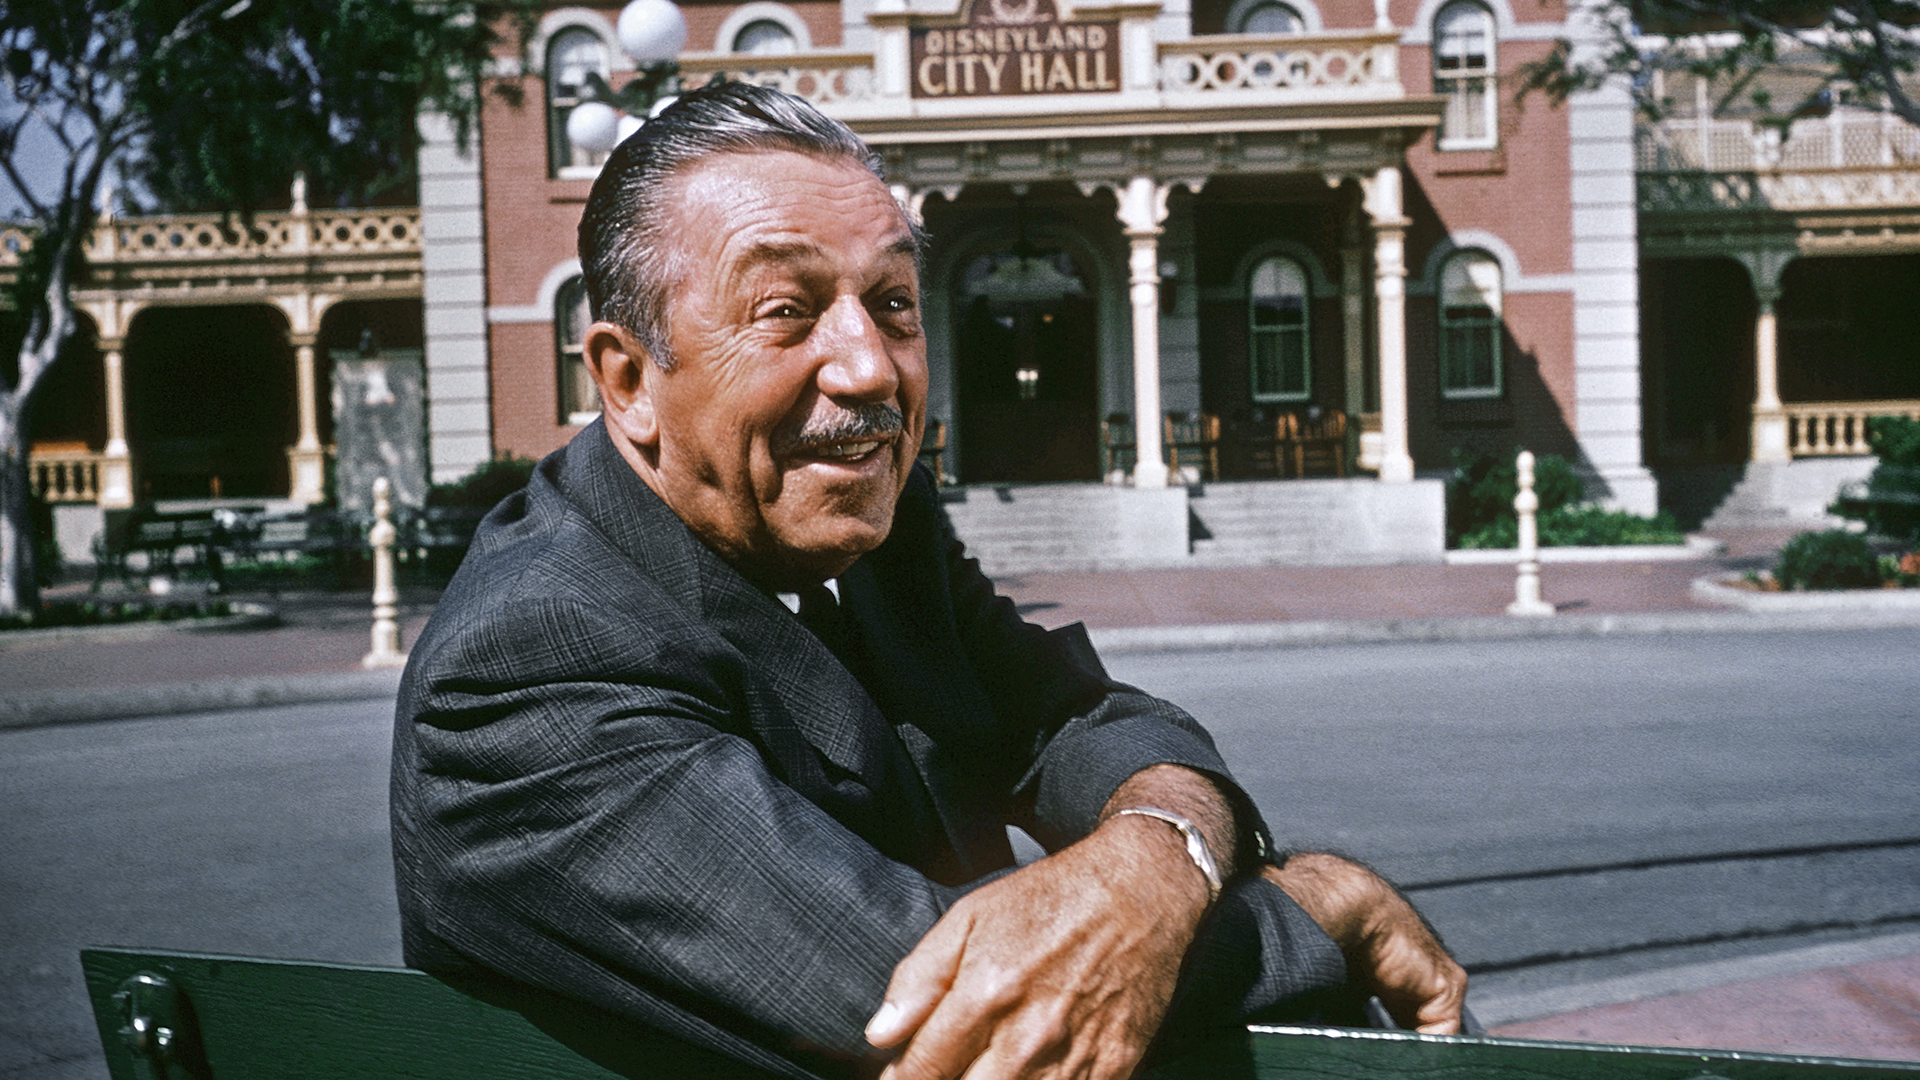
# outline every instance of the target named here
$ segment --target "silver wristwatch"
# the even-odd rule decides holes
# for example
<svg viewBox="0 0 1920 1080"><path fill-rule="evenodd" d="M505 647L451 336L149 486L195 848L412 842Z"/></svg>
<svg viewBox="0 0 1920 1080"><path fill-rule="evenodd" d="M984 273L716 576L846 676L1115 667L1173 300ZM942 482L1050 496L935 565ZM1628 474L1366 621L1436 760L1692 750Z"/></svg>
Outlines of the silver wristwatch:
<svg viewBox="0 0 1920 1080"><path fill-rule="evenodd" d="M1114 816L1135 815L1154 818L1169 824L1183 836L1188 856L1204 876L1208 884L1210 902L1217 900L1224 887L1224 880L1201 832L1191 819L1159 807L1127 807L1116 812Z"/></svg>

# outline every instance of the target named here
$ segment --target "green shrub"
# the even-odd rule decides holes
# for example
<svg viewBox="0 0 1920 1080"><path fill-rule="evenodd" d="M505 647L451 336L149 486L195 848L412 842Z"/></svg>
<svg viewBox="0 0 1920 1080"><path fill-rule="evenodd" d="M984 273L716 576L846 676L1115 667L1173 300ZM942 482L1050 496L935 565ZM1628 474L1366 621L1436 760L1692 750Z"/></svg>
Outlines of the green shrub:
<svg viewBox="0 0 1920 1080"><path fill-rule="evenodd" d="M1664 511L1652 518L1588 504L1562 505L1540 515L1537 524L1539 541L1542 547L1573 546L1677 545L1685 543L1685 537L1671 516ZM1518 529L1516 516L1510 514L1460 538L1459 548L1511 549L1517 545Z"/></svg>
<svg viewBox="0 0 1920 1080"><path fill-rule="evenodd" d="M526 485L536 464L534 460L507 455L481 464L461 480L431 486L426 503L430 506L465 507L489 509Z"/></svg>
<svg viewBox="0 0 1920 1080"><path fill-rule="evenodd" d="M1519 488L1515 460L1518 450L1503 457L1457 449L1453 453L1454 473L1447 490L1447 538L1449 546L1514 546L1511 540L1504 544L1467 545L1465 539L1504 519L1511 536L1516 529L1513 504ZM1546 455L1536 459L1534 488L1542 515L1581 499L1585 488L1569 463L1559 455Z"/></svg>
<svg viewBox="0 0 1920 1080"><path fill-rule="evenodd" d="M1867 420L1867 442L1879 461L1865 483L1844 491L1829 510L1838 516L1863 522L1871 533L1915 543L1920 542L1920 421L1884 416Z"/></svg>
<svg viewBox="0 0 1920 1080"><path fill-rule="evenodd" d="M33 629L114 625L130 623L163 622L230 616L235 613L232 605L223 599L202 601L58 602L45 604L36 612L24 612L0 619L0 630Z"/></svg>
<svg viewBox="0 0 1920 1080"><path fill-rule="evenodd" d="M1844 530L1831 530L1822 532L1806 532L1793 537L1781 550L1774 571L1775 580L1785 589L1830 590L1876 587L1882 582L1880 560L1864 536Z"/></svg>

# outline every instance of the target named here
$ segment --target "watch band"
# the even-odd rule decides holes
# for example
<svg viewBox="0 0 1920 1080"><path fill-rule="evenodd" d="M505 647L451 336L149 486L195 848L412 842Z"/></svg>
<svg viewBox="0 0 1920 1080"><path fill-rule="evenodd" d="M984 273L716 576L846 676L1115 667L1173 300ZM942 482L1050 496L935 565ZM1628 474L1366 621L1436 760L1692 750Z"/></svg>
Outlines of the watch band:
<svg viewBox="0 0 1920 1080"><path fill-rule="evenodd" d="M1218 899L1224 887L1224 880L1201 832L1191 820L1181 815L1160 808L1143 806L1124 808L1116 812L1114 816L1133 815L1149 817L1165 822L1178 831L1183 837L1187 854L1206 879L1208 885L1210 902Z"/></svg>

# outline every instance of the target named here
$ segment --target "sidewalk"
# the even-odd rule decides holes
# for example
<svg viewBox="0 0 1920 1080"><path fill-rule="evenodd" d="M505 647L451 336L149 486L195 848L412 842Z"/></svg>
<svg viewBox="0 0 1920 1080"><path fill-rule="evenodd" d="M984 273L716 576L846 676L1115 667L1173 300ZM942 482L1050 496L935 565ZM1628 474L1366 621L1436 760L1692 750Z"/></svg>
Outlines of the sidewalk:
<svg viewBox="0 0 1920 1080"><path fill-rule="evenodd" d="M1547 564L1542 570L1542 594L1560 613L1552 619L1516 619L1503 614L1515 591L1511 565L1226 568L1042 573L1003 577L999 586L1031 620L1051 626L1084 620L1102 650L1780 628L1872 622L1862 613L1764 615L1714 606L1695 598L1691 584L1699 578L1766 567L1791 530L1721 534L1727 548L1718 555L1667 561ZM281 618L276 627L220 631L162 630L136 639L0 640L0 728L312 700L387 697L397 685L397 672L359 670L370 644L371 600L351 593L235 597L274 605ZM1758 959L1672 971L1567 991L1557 1015L1508 1022L1494 1014L1495 1033L1514 1037L1727 1047L1756 1051L1920 1060L1920 933ZM412 643L433 607L432 593L409 591L401 604L402 646ZM1879 623L1920 626L1920 608L1914 608Z"/></svg>

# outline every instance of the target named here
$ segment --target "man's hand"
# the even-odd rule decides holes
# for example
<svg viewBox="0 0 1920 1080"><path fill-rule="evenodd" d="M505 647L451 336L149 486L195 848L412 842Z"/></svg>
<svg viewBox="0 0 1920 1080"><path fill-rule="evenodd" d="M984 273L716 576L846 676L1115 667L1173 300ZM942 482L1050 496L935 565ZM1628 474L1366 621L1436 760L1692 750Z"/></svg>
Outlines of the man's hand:
<svg viewBox="0 0 1920 1080"><path fill-rule="evenodd" d="M1356 863L1327 854L1301 854L1290 857L1283 866L1265 868L1262 873L1298 903L1339 944L1349 964L1349 979L1377 995L1397 1022L1426 1034L1458 1034L1468 977L1412 906L1384 880Z"/></svg>
<svg viewBox="0 0 1920 1080"><path fill-rule="evenodd" d="M1070 1077L1106 1080L1130 1075L1160 1028L1183 962L1210 899L1206 879L1187 856L1181 835L1163 822L1142 816L1110 816L1124 805L1177 805L1183 813L1204 809L1151 782L1174 779L1150 769L1126 783L1108 805L1109 816L1088 838L966 896L947 913L896 968L883 1005L866 1028L875 1047L904 1047L882 1080L927 1080ZM1217 792L1198 774L1186 773L1217 802ZM1227 840L1231 839L1231 815L1225 813Z"/></svg>

